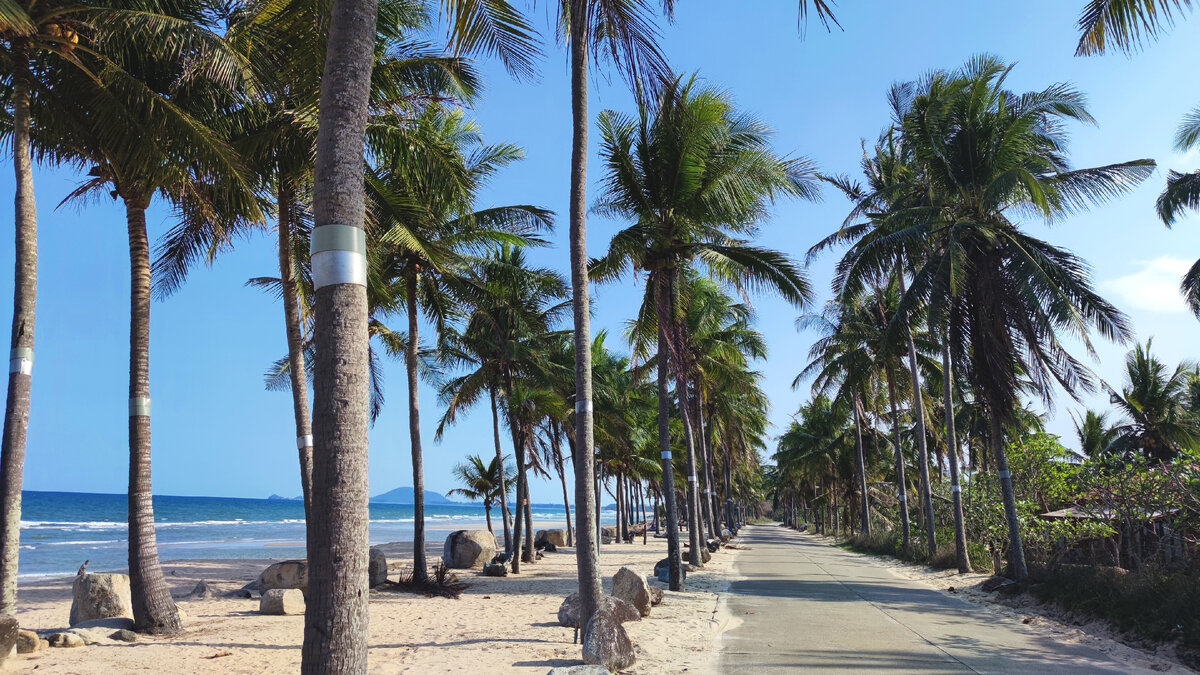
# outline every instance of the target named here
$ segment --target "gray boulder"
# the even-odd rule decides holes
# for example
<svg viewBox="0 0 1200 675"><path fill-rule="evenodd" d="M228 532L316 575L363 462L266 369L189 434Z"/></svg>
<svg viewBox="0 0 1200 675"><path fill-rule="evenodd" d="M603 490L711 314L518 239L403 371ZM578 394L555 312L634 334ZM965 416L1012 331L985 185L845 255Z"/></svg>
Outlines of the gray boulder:
<svg viewBox="0 0 1200 675"><path fill-rule="evenodd" d="M556 529L538 530L535 535L535 548L539 548L543 542L550 544L555 548L567 546L566 530L561 529Z"/></svg>
<svg viewBox="0 0 1200 675"><path fill-rule="evenodd" d="M113 640L132 643L138 641L138 634L132 630L122 629L116 631L109 635L109 638Z"/></svg>
<svg viewBox="0 0 1200 675"><path fill-rule="evenodd" d="M443 553L443 563L450 568L461 569L482 568L484 564L490 561L496 552L496 540L493 534L485 530L458 530L448 535L445 541Z"/></svg>
<svg viewBox="0 0 1200 675"><path fill-rule="evenodd" d="M114 630L126 629L130 630L134 629L134 623L133 619L122 617L114 617L105 619L97 619L81 622L72 627L74 629L86 630L99 629L110 632Z"/></svg>
<svg viewBox="0 0 1200 675"><path fill-rule="evenodd" d="M482 572L483 576L496 577L508 577L508 568L507 564L503 563L489 562L484 565Z"/></svg>
<svg viewBox="0 0 1200 675"><path fill-rule="evenodd" d="M210 599L214 597L213 591L205 581L201 580L196 585L192 591L187 595L187 599Z"/></svg>
<svg viewBox="0 0 1200 675"><path fill-rule="evenodd" d="M305 599L302 593L297 589L269 589L263 593L260 603L260 613L267 615L284 615L303 614L305 610Z"/></svg>
<svg viewBox="0 0 1200 675"><path fill-rule="evenodd" d="M616 526L604 526L601 530L601 544L611 544L617 539L617 530Z"/></svg>
<svg viewBox="0 0 1200 675"><path fill-rule="evenodd" d="M373 588L381 585L387 583L388 565L385 554L380 549L372 547L370 550L369 567L369 585Z"/></svg>
<svg viewBox="0 0 1200 675"><path fill-rule="evenodd" d="M636 608L642 617L649 616L652 604L649 586L644 575L627 566L622 566L614 575L612 581L612 596L627 601Z"/></svg>
<svg viewBox="0 0 1200 675"><path fill-rule="evenodd" d="M604 595L596 612L604 610L621 623L640 620L642 615L633 605L626 601L609 595ZM558 611L557 618L561 626L579 628L580 598L578 593L573 593L563 601Z"/></svg>
<svg viewBox="0 0 1200 675"><path fill-rule="evenodd" d="M85 641L81 636L74 633L67 632L65 633L57 633L50 636L48 642L49 647L64 648L75 648L85 646Z"/></svg>
<svg viewBox="0 0 1200 675"><path fill-rule="evenodd" d="M75 577L73 584L73 596L68 625L74 626L87 620L117 617L133 617L129 577L122 574L83 574Z"/></svg>
<svg viewBox="0 0 1200 675"><path fill-rule="evenodd" d="M584 636L582 653L584 662L588 664L600 665L613 672L624 670L633 665L636 660L632 644L621 623L612 613L602 608L597 611L589 621Z"/></svg>
<svg viewBox="0 0 1200 675"><path fill-rule="evenodd" d="M649 588L651 600L651 605L654 606L660 605L664 597L664 590L654 585L650 585Z"/></svg>
<svg viewBox="0 0 1200 675"><path fill-rule="evenodd" d="M306 597L308 588L308 563L304 560L290 560L272 564L261 573L256 583L249 584L245 589L263 591L277 589L297 589Z"/></svg>
<svg viewBox="0 0 1200 675"><path fill-rule="evenodd" d="M19 630L17 636L16 645L17 653L22 654L36 653L49 647L48 641L41 638L36 632L25 630Z"/></svg>

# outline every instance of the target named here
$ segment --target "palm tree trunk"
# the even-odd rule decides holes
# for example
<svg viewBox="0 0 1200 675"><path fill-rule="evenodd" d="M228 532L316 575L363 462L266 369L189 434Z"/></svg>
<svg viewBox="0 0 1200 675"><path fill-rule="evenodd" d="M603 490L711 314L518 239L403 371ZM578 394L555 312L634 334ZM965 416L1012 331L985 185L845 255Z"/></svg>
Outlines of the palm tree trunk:
<svg viewBox="0 0 1200 675"><path fill-rule="evenodd" d="M1020 532L1019 520L1015 503L1015 496L1003 442L1002 423L994 405L989 407L991 432L989 440L991 444L999 480L1009 535L1009 559L1015 581L1024 581L1028 575Z"/></svg>
<svg viewBox="0 0 1200 675"><path fill-rule="evenodd" d="M911 538L909 514L907 502L907 488L905 474L905 465L902 448L895 369L889 365L888 370L888 389L893 431L893 440L895 452L895 463L897 490L902 534L902 551L905 556L910 552Z"/></svg>
<svg viewBox="0 0 1200 675"><path fill-rule="evenodd" d="M566 546L573 546L573 533L572 522L567 485L565 477L565 460L561 451L561 440L556 422L551 431L552 436L551 440L556 462L556 466L562 487L563 492L565 516L567 531Z"/></svg>
<svg viewBox="0 0 1200 675"><path fill-rule="evenodd" d="M302 491L306 522L311 514L313 443L307 388L307 377L301 328L298 295L293 261L292 232L293 209L295 202L295 189L289 178L281 176L277 195L278 211L278 254L282 295L285 317L285 331L288 350L289 374L293 404Z"/></svg>
<svg viewBox="0 0 1200 675"><path fill-rule="evenodd" d="M145 213L149 198L125 197L130 255L131 289L129 394L129 437L128 544L130 586L135 626L139 631L155 634L176 634L182 630L182 624L175 604L165 583L157 552L151 481L150 393L149 382L150 274L150 259Z"/></svg>
<svg viewBox="0 0 1200 675"><path fill-rule="evenodd" d="M691 565L698 567L704 565L700 548L704 545L703 530L696 461L694 439L687 382L683 375L677 375L676 384L677 404L680 410L687 459L688 479L687 485L688 523Z"/></svg>
<svg viewBox="0 0 1200 675"><path fill-rule="evenodd" d="M952 505L954 514L955 544L958 569L959 573L968 573L971 568L966 545L966 541L958 459L958 445L955 432L952 387L953 389L953 372L949 340L944 340L942 350L946 436L947 451L951 481Z"/></svg>
<svg viewBox="0 0 1200 675"><path fill-rule="evenodd" d="M491 502L485 502L485 516L487 528L490 534L494 534L493 526L492 521L490 516L491 508Z"/></svg>
<svg viewBox="0 0 1200 675"><path fill-rule="evenodd" d="M669 420L670 403L668 387L669 347L666 321L659 319L658 328L657 394L658 398L658 438L663 475L662 485L667 533L669 572L669 587L673 592L682 590L682 570L680 562L678 520L675 497L675 484L671 450ZM663 271L659 270L648 283L654 283L656 300L660 317L665 317L670 306L667 286L663 277Z"/></svg>
<svg viewBox="0 0 1200 675"><path fill-rule="evenodd" d="M524 482L526 477L524 469L525 454L523 448L523 443L519 440L520 433L516 428L518 424L513 424L513 431L514 451L517 463L517 473L515 495L516 503L514 513L513 540L513 547L511 551L511 569L513 574L519 574L522 555L522 536L524 521L524 510L522 506L524 491Z"/></svg>
<svg viewBox="0 0 1200 675"><path fill-rule="evenodd" d="M858 395L853 399L854 414L856 459L861 497L860 512L860 531L865 535L870 535L869 498L865 473L865 463L861 424L861 411Z"/></svg>
<svg viewBox="0 0 1200 675"><path fill-rule="evenodd" d="M906 334L909 362L913 391L913 410L920 475L920 487L922 507L926 532L928 553L932 559L936 554L937 548L929 471L929 456L925 424L921 383L914 340L910 331L906 330ZM898 291L902 297L907 293L903 267L897 266Z"/></svg>
<svg viewBox="0 0 1200 675"><path fill-rule="evenodd" d="M14 42L13 115L13 156L15 179L15 269L13 314L6 404L2 439L0 443L0 506L3 510L3 530L0 534L0 614L16 615L16 610L23 468L30 410L37 278L37 225L29 137L30 132L29 85L26 72L28 61L26 46L18 40Z"/></svg>
<svg viewBox="0 0 1200 675"><path fill-rule="evenodd" d="M418 312L416 296L417 290L417 270L411 269L406 276L406 297L408 320L408 341L406 345L406 370L408 390L409 428L413 477L413 510L414 526L413 543L414 551L412 580L414 584L425 584L428 580L428 571L425 546L424 498L423 477L423 458L418 401L418 377L417 370L418 348Z"/></svg>
<svg viewBox="0 0 1200 675"><path fill-rule="evenodd" d="M569 208L571 281L574 330L576 433L575 482L576 498L577 574L579 585L581 626L586 626L598 606L602 595L596 530L599 520L593 509L598 502L593 486L594 439L592 397L592 370L586 239L586 170L588 143L587 75L588 55L588 0L570 0L569 38L571 81L572 136Z"/></svg>
<svg viewBox="0 0 1200 675"><path fill-rule="evenodd" d="M332 7L324 72L337 74L321 81L314 181L314 248L321 231L345 235L328 237L330 249L314 253L330 262L345 262L315 277L314 345L315 353L313 419L314 443L312 518L309 527L309 581L301 669L302 675L360 675L367 670L369 533L368 490L368 305L365 281L363 153L376 32L376 0L341 0Z"/></svg>
<svg viewBox="0 0 1200 675"><path fill-rule="evenodd" d="M525 562L532 563L536 562L534 547L534 543L530 493L528 475L524 475L522 481L523 485L522 504L525 516L525 536L523 557Z"/></svg>
<svg viewBox="0 0 1200 675"><path fill-rule="evenodd" d="M700 457L699 467L703 484L698 493L702 503L702 516L708 539L715 539L717 534L714 530L714 523L711 498L712 492L712 478L708 452L708 433L702 410L702 390L697 380L695 388L695 396L691 397L694 403L693 413L698 434L697 447Z"/></svg>
<svg viewBox="0 0 1200 675"><path fill-rule="evenodd" d="M512 536L510 526L510 515L507 500L507 491L506 478L504 474L504 461L501 447L498 412L495 389L494 387L489 387L489 392L492 416L495 451L499 468L499 486L501 511L504 533L505 551L512 553Z"/></svg>
<svg viewBox="0 0 1200 675"><path fill-rule="evenodd" d="M723 481L724 491L726 527L732 532L735 526L733 501L732 494L731 467L731 448L725 443L723 455Z"/></svg>

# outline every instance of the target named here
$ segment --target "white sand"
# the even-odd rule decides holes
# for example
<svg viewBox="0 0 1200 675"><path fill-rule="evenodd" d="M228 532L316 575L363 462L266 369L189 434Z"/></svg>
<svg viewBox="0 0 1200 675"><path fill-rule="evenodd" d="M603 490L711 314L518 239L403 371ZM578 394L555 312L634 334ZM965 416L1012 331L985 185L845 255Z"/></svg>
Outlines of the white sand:
<svg viewBox="0 0 1200 675"><path fill-rule="evenodd" d="M574 630L558 626L555 616L563 598L577 588L574 549L565 548L532 565L522 565L522 575L503 578L484 578L476 571L458 571L468 587L458 600L383 591L372 592L370 603L370 673L545 673L554 666L580 664L580 646L573 644ZM258 600L219 597L208 600L180 600L179 605L187 614L184 634L169 638L145 637L135 644L108 642L75 649L54 648L34 655L15 655L4 664L5 671L48 673L283 673L299 671L303 616L259 616ZM628 673L713 673L715 641L722 622L714 616L720 593L726 589L736 550L721 550L704 570L689 573L685 592L666 592L664 602L642 621L625 625L637 648L638 662ZM271 560L210 560L164 562L167 582L175 596L185 595L203 578L219 596L252 581ZM23 627L41 632L67 628L72 581L69 577L25 583L20 587L18 619ZM629 564L650 575L655 562L665 557L666 540L650 538L647 543L602 546L600 560L606 591L618 567ZM440 553L442 533L432 533L430 549Z"/></svg>

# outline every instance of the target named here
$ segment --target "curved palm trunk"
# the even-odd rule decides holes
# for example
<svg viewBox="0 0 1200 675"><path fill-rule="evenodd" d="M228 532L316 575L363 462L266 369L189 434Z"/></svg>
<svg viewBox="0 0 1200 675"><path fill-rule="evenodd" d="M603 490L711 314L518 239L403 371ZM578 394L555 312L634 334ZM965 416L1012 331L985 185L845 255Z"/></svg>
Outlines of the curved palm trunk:
<svg viewBox="0 0 1200 675"><path fill-rule="evenodd" d="M490 514L491 512L492 506L490 501L485 501L485 516L487 528L490 534L494 534L493 526Z"/></svg>
<svg viewBox="0 0 1200 675"><path fill-rule="evenodd" d="M658 437L663 475L662 486L667 534L669 569L669 589L675 591L682 590L682 571L680 561L678 520L675 496L675 485L670 443L668 374L669 362L669 347L666 322L659 320L658 329L657 395L658 399ZM656 305L662 310L669 307L668 292L660 271L649 283L655 283ZM660 311L659 316L666 316L665 311Z"/></svg>
<svg viewBox="0 0 1200 675"><path fill-rule="evenodd" d="M293 402L302 491L306 522L311 515L313 441L308 398L306 368L303 346L297 288L295 277L292 246L292 222L295 199L294 187L288 178L281 177L277 196L278 208L278 254L288 353L290 383Z"/></svg>
<svg viewBox="0 0 1200 675"><path fill-rule="evenodd" d="M592 459L594 451L592 393L592 370L586 241L586 168L588 143L587 76L588 49L587 0L571 0L569 34L571 82L572 136L569 212L570 226L570 259L574 332L576 431L577 452L575 458L576 520L576 560L581 604L580 619L585 627L600 602L601 590L596 530L598 522L593 510L599 499L594 491Z"/></svg>
<svg viewBox="0 0 1200 675"><path fill-rule="evenodd" d="M889 365L888 372L888 389L893 431L893 440L895 452L895 464L897 487L902 534L902 550L905 555L909 554L911 543L910 522L907 501L907 488L905 474L905 466L902 449L897 390L895 378L895 369Z"/></svg>
<svg viewBox="0 0 1200 675"><path fill-rule="evenodd" d="M1003 441L1002 424L999 417L995 412L996 407L991 405L989 442L994 456L1008 528L1009 540L1009 559L1015 581L1025 580L1028 575L1020 533L1020 525L1015 503L1015 496Z"/></svg>
<svg viewBox="0 0 1200 675"><path fill-rule="evenodd" d="M499 468L499 480L500 502L506 552L512 552L512 537L510 525L510 516L507 499L507 490L500 436L497 402L494 387L489 387L489 394L491 406L495 451Z"/></svg>
<svg viewBox="0 0 1200 675"><path fill-rule="evenodd" d="M301 669L302 675L363 674L367 670L369 522L368 503L368 306L365 282L336 277L316 286L314 343L315 353L313 420L314 433L313 514L309 527L309 591L306 607ZM340 0L333 4L324 72L336 74L321 81L314 187L314 218L317 229L339 224L360 230L364 225L363 150L376 32L376 0ZM363 263L356 255L343 250L337 254Z"/></svg>
<svg viewBox="0 0 1200 675"><path fill-rule="evenodd" d="M731 465L731 449L727 443L724 447L723 458L723 479L726 527L732 532L736 525L734 518L734 503L732 498Z"/></svg>
<svg viewBox="0 0 1200 675"><path fill-rule="evenodd" d="M16 615L16 611L23 466L30 409L37 277L37 221L29 141L30 123L28 82L24 76L28 57L23 49L14 49L15 71L20 74L13 79L13 142L15 185L15 267L13 315L6 403L2 440L0 440L0 506L3 510L3 530L0 534L0 614Z"/></svg>
<svg viewBox="0 0 1200 675"><path fill-rule="evenodd" d="M935 556L937 548L929 471L929 458L919 371L915 346L911 331L906 331L909 365L913 387L913 409L920 475L920 495L926 533L928 550L931 557ZM906 288L903 269L898 267L897 271L899 291L902 297L906 292Z"/></svg>
<svg viewBox="0 0 1200 675"><path fill-rule="evenodd" d="M715 539L718 534L715 528L714 510L712 501L713 493L713 485L710 458L710 431L703 414L702 390L697 378L695 390L695 416L699 437L698 449L701 457L700 468L702 472L703 488L699 493L703 504L703 516L708 538Z"/></svg>
<svg viewBox="0 0 1200 675"><path fill-rule="evenodd" d="M413 479L414 538L413 581L416 585L428 582L428 572L425 547L423 468L423 458L419 416L417 362L418 354L418 312L416 299L417 287L417 271L413 270L408 273L406 280L406 298L408 318L408 341L406 345L406 370L408 389L409 426Z"/></svg>
<svg viewBox="0 0 1200 675"><path fill-rule="evenodd" d="M967 550L958 461L958 445L955 431L953 407L953 371L949 344L948 340L943 343L942 353L944 388L944 401L947 451L951 481L952 505L954 515L955 543L957 564L959 573L968 573L971 568Z"/></svg>
<svg viewBox="0 0 1200 675"><path fill-rule="evenodd" d="M698 567L704 566L700 547L704 545L703 541L698 484L695 450L688 389L686 378L677 373L676 382L677 405L680 411L687 461L688 478L687 487L688 528L690 548L689 558L692 565ZM660 314L659 322L663 320Z"/></svg>
<svg viewBox="0 0 1200 675"><path fill-rule="evenodd" d="M565 477L565 459L562 454L561 439L557 422L551 428L551 435L552 448L555 458L556 467L560 480L563 493L565 517L567 532L567 546L573 546L573 530L567 484Z"/></svg>
<svg viewBox="0 0 1200 675"><path fill-rule="evenodd" d="M865 473L865 463L861 424L861 412L859 400L856 394L853 401L854 409L855 442L857 467L861 497L860 512L860 532L870 535L869 498Z"/></svg>
<svg viewBox="0 0 1200 675"><path fill-rule="evenodd" d="M131 285L129 396L129 435L128 546L130 586L135 628L140 631L155 634L175 634L182 630L181 620L162 573L157 552L151 481L150 393L149 388L150 260L145 211L149 200L125 197L129 241Z"/></svg>

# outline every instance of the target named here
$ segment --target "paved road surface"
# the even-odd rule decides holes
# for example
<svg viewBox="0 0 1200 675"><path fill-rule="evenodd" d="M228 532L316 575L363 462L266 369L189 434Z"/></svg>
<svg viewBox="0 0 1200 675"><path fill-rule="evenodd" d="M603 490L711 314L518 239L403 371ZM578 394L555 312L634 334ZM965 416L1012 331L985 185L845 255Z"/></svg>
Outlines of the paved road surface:
<svg viewBox="0 0 1200 675"><path fill-rule="evenodd" d="M724 635L720 664L722 673L1001 673L1073 675L1148 672L1134 670L1089 647L1063 644L1015 621L1002 621L977 606L899 576L865 556L850 553L777 526L749 526L739 534L739 543L752 548L739 554L736 567L745 580L734 582L724 609L742 623Z"/></svg>

